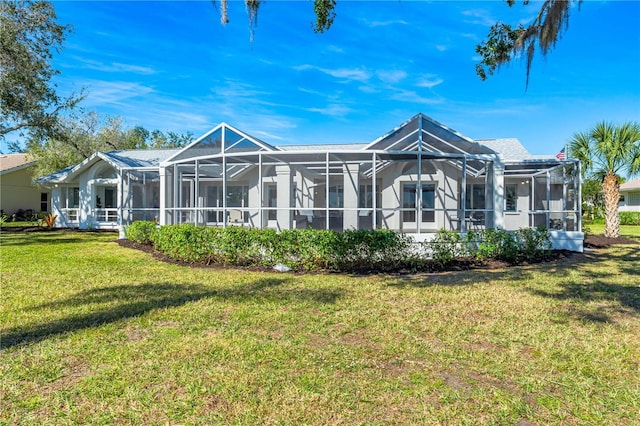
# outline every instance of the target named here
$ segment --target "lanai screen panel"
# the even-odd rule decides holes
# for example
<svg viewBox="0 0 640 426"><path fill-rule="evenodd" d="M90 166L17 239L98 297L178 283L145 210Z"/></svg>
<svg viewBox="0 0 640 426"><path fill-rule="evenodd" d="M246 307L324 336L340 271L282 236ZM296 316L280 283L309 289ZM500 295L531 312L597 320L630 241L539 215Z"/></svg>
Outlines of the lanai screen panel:
<svg viewBox="0 0 640 426"><path fill-rule="evenodd" d="M199 141L186 149L171 160L176 161L192 158L219 154L222 149L222 128L220 128L215 131L207 135Z"/></svg>
<svg viewBox="0 0 640 426"><path fill-rule="evenodd" d="M266 150L264 146L267 145L262 142L255 139L253 140L239 134L229 128L225 128L225 137L224 144L226 153L232 153L253 152Z"/></svg>
<svg viewBox="0 0 640 426"><path fill-rule="evenodd" d="M396 129L368 148L374 150L405 150L410 149L409 146L418 140L417 134L418 130L418 118L412 120L399 128Z"/></svg>

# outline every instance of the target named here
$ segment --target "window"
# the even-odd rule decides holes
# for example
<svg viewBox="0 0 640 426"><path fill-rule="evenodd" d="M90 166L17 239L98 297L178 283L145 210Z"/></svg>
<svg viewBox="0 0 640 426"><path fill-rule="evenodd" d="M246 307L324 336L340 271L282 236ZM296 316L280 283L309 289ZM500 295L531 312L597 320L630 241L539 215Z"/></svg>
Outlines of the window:
<svg viewBox="0 0 640 426"><path fill-rule="evenodd" d="M227 186L227 207L244 207L248 206L248 186Z"/></svg>
<svg viewBox="0 0 640 426"><path fill-rule="evenodd" d="M106 187L104 190L105 198L105 202L104 207L107 208L115 208L116 206L116 193L115 188L111 187Z"/></svg>
<svg viewBox="0 0 640 426"><path fill-rule="evenodd" d="M632 206L636 206L640 205L640 192L633 192L628 194L628 205Z"/></svg>
<svg viewBox="0 0 640 426"><path fill-rule="evenodd" d="M372 208L373 204L372 191L372 185L359 185L359 189L358 208Z"/></svg>
<svg viewBox="0 0 640 426"><path fill-rule="evenodd" d="M359 186L358 208L373 208L373 184L364 184ZM381 208L381 183L379 180L376 185L376 202L377 208Z"/></svg>
<svg viewBox="0 0 640 426"><path fill-rule="evenodd" d="M518 187L517 184L505 184L505 211L509 212L513 212L517 211L517 192Z"/></svg>
<svg viewBox="0 0 640 426"><path fill-rule="evenodd" d="M329 187L329 208L344 208L344 190L343 185L334 185Z"/></svg>
<svg viewBox="0 0 640 426"><path fill-rule="evenodd" d="M465 210L483 210L486 208L485 201L485 184L483 183L481 184L467 184L466 189Z"/></svg>
<svg viewBox="0 0 640 426"><path fill-rule="evenodd" d="M267 187L267 207L272 208L277 208L277 188L276 184L268 184ZM268 210L268 220L277 220L277 210Z"/></svg>
<svg viewBox="0 0 640 426"><path fill-rule="evenodd" d="M41 198L40 203L41 201L40 210L43 212L47 212L49 211L48 200L48 194L46 193L41 193Z"/></svg>
<svg viewBox="0 0 640 426"><path fill-rule="evenodd" d="M406 210L402 210L402 222L416 222L416 203L417 199L416 195L417 189L417 185L412 183L407 183L402 185L402 208ZM421 195L422 207L421 221L424 223L431 223L435 222L435 184L428 184L424 183L422 187Z"/></svg>

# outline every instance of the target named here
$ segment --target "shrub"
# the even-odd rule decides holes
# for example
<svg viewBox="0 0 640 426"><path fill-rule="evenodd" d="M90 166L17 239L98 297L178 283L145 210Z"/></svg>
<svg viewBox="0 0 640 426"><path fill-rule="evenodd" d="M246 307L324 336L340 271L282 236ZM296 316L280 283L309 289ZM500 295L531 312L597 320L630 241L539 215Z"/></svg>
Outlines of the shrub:
<svg viewBox="0 0 640 426"><path fill-rule="evenodd" d="M455 259L466 255L468 250L464 247L465 243L461 234L456 231L449 231L444 229L440 229L433 240L425 243L430 250L433 261L440 267L444 267L450 264Z"/></svg>
<svg viewBox="0 0 640 426"><path fill-rule="evenodd" d="M198 226L191 224L169 225L156 228L154 222L134 222L127 230L127 236L132 240L145 243L151 242L155 248L170 257L190 263L217 264L244 266L271 266L281 263L294 270L301 271L331 270L345 272L422 270L429 266L426 254L430 253L436 266L445 267L457 258L471 255L479 259L494 258L516 263L521 259L531 260L550 249L550 238L547 229L526 229L511 233L503 230L490 230L462 235L454 231L440 230L432 241L417 246L410 235L387 230L351 230L336 232L330 230L294 229L278 232L274 230L238 227L218 228Z"/></svg>
<svg viewBox="0 0 640 426"><path fill-rule="evenodd" d="M620 220L620 224L623 225L640 225L640 212L636 212L627 211L623 212L619 212Z"/></svg>
<svg viewBox="0 0 640 426"><path fill-rule="evenodd" d="M147 245L151 245L157 228L155 223L151 221L135 221L129 225L125 229L125 234L126 238L130 240L138 243Z"/></svg>
<svg viewBox="0 0 640 426"><path fill-rule="evenodd" d="M409 236L391 231L352 230L339 233L329 230L301 229L284 230L278 233L274 230L237 227L219 228L198 227L190 224L162 226L145 238L146 225L133 223L127 230L127 235L151 241L156 249L173 258L192 263L212 263L245 266L271 266L281 263L295 270L313 271L318 270L330 270L350 272L375 270L388 271L414 266L419 260L417 255L412 251L413 239Z"/></svg>
<svg viewBox="0 0 640 426"><path fill-rule="evenodd" d="M371 270L386 271L408 268L413 268L419 259L419 254L413 251L413 239L407 235L387 230L349 230L334 234L333 248L331 251L334 258L334 268L343 271L367 271Z"/></svg>
<svg viewBox="0 0 640 426"><path fill-rule="evenodd" d="M516 231L516 235L519 245L519 249L525 261L531 261L541 256L548 256L552 247L550 234L547 228L541 227L535 228L523 228Z"/></svg>
<svg viewBox="0 0 640 426"><path fill-rule="evenodd" d="M59 215L54 215L51 213L47 213L42 216L42 220L47 228L53 228L53 227L58 216Z"/></svg>

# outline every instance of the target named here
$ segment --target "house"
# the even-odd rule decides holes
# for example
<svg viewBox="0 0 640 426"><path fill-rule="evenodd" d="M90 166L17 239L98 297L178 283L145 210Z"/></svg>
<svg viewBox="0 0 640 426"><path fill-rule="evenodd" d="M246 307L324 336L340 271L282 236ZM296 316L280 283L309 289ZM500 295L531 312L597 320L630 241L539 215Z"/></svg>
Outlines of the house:
<svg viewBox="0 0 640 426"><path fill-rule="evenodd" d="M640 211L640 179L632 181L620 185L619 192L620 194L619 211Z"/></svg>
<svg viewBox="0 0 640 426"><path fill-rule="evenodd" d="M36 163L28 159L27 154L18 153L16 154L0 154L0 208L4 214L11 216L15 214L18 216L49 211L49 191L38 187L33 182L33 174Z"/></svg>
<svg viewBox="0 0 640 426"><path fill-rule="evenodd" d="M179 150L117 151L96 154L77 165L40 179L40 183L52 189L52 211L59 216L58 226L109 228L120 229L135 220L157 220L159 224L191 223L209 226L241 226L278 229L307 228L342 230L351 229L389 229L413 234L417 241L431 238L441 228L463 232L474 229L501 228L509 230L541 226L551 228L554 247L581 251L583 238L579 197L580 174L578 160L559 160L552 156L531 156L516 139L491 139L475 141L422 114L418 114L372 142L363 144L271 145L225 123L220 124L189 145Z"/></svg>

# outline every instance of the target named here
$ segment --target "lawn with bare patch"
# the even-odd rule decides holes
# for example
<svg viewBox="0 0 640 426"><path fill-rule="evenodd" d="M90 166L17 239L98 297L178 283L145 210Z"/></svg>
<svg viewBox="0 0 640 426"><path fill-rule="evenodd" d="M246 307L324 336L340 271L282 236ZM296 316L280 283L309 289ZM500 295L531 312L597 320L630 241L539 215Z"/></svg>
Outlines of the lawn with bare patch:
<svg viewBox="0 0 640 426"><path fill-rule="evenodd" d="M389 424L463 424L636 424L640 422L640 286L640 244L619 245L540 264L497 269L400 276L320 274L300 275L253 271L193 268L161 262L147 253L119 246L113 233L46 232L0 234L2 297L0 368L0 423L19 424Z"/></svg>

